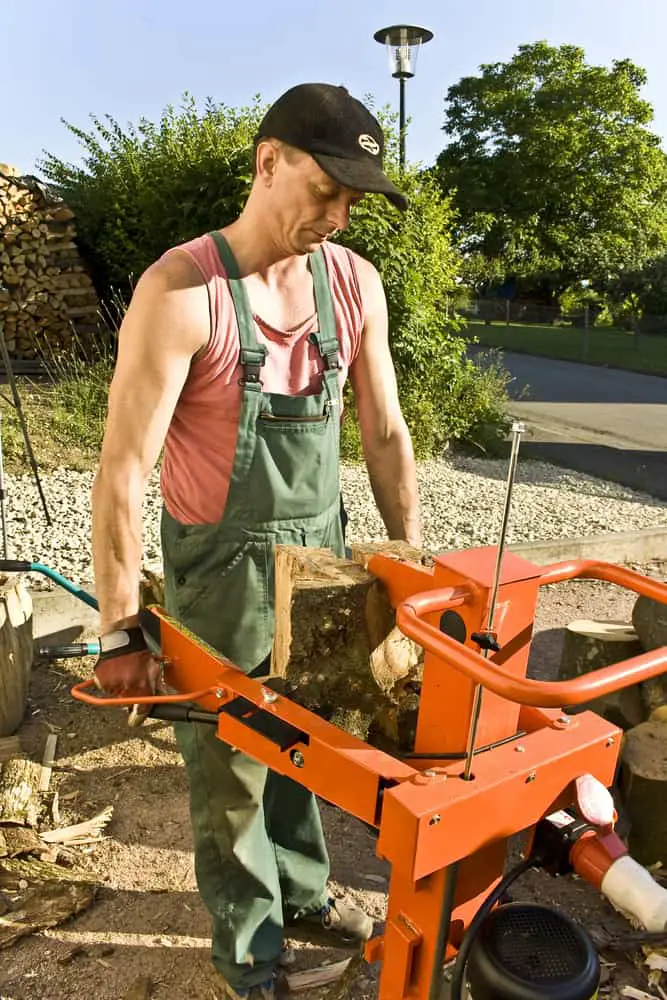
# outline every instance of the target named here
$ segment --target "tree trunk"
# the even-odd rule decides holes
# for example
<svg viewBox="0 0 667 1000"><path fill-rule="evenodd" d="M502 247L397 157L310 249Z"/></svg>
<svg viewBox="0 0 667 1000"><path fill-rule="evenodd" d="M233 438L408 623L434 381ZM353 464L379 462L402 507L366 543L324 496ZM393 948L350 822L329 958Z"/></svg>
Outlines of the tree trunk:
<svg viewBox="0 0 667 1000"><path fill-rule="evenodd" d="M667 864L667 723L658 721L648 721L636 727L626 734L622 753L621 786L630 825L629 847L633 856L643 865Z"/></svg>
<svg viewBox="0 0 667 1000"><path fill-rule="evenodd" d="M25 712L33 653L32 620L32 603L29 593L20 577L11 575L0 586L0 737L11 736L18 728Z"/></svg>
<svg viewBox="0 0 667 1000"><path fill-rule="evenodd" d="M566 627L559 675L562 680L575 678L639 654L643 650L631 625L622 622L608 621L576 620ZM635 685L568 710L573 713L590 709L624 729L629 729L645 721L646 715L639 686Z"/></svg>

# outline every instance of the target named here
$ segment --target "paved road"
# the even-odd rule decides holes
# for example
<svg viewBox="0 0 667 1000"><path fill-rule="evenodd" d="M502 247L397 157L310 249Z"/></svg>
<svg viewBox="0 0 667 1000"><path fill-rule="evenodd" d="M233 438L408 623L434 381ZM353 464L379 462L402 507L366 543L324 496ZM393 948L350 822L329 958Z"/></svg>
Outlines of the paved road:
<svg viewBox="0 0 667 1000"><path fill-rule="evenodd" d="M509 388L513 399L513 413L527 424L526 444L521 449L529 454L608 478L667 500L667 379L618 370L505 352L504 363L514 378Z"/></svg>

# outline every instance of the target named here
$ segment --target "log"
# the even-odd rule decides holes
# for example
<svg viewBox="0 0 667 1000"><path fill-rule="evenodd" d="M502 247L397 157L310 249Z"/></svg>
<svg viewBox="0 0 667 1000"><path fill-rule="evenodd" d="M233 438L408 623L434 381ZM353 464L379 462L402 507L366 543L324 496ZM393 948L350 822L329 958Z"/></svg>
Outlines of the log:
<svg viewBox="0 0 667 1000"><path fill-rule="evenodd" d="M0 857L14 858L26 854L45 854L50 850L40 839L35 831L27 827L16 826L0 827Z"/></svg>
<svg viewBox="0 0 667 1000"><path fill-rule="evenodd" d="M667 862L667 723L659 721L648 721L632 729L625 735L622 753L621 778L621 788L630 828L628 845L631 853L640 863L648 866L660 863L664 866Z"/></svg>
<svg viewBox="0 0 667 1000"><path fill-rule="evenodd" d="M421 679L423 660L422 649L396 629L395 616L382 583L357 562L335 557L329 550L278 545L275 554L275 631L271 663L271 675L281 679L285 693L299 703L334 721L336 725L379 744L387 740L394 745L401 741L410 745L413 734L415 710L415 690Z"/></svg>
<svg viewBox="0 0 667 1000"><path fill-rule="evenodd" d="M334 963L323 964L314 968L284 973L285 984L290 992L296 992L318 988L334 983L350 986L353 982L345 974L350 966L354 961L354 969L359 973L359 963L352 958L348 958ZM331 994L327 992L327 1000Z"/></svg>
<svg viewBox="0 0 667 1000"><path fill-rule="evenodd" d="M667 645L667 605L644 596L640 596L635 603L632 614L633 626L644 650L650 651ZM667 704L667 673L642 683L641 688L642 696L647 714L650 715L662 706Z"/></svg>
<svg viewBox="0 0 667 1000"><path fill-rule="evenodd" d="M39 883L23 890L17 900L12 899L11 908L0 920L0 949L7 948L22 938L43 929L55 926L83 911L94 901L97 890L91 883L66 881L52 881Z"/></svg>
<svg viewBox="0 0 667 1000"><path fill-rule="evenodd" d="M0 823L36 827L40 808L39 786L42 770L40 765L28 759L11 759L0 766Z"/></svg>
<svg viewBox="0 0 667 1000"><path fill-rule="evenodd" d="M613 664L641 653L642 647L631 625L617 621L596 621L583 619L571 622L565 630L559 677L563 680L571 679ZM646 717L639 686L635 685L567 710L572 714L587 710L594 711L619 727L629 729L645 721Z"/></svg>
<svg viewBox="0 0 667 1000"><path fill-rule="evenodd" d="M11 736L18 728L25 712L33 653L32 618L32 600L22 579L14 574L0 585L0 737Z"/></svg>

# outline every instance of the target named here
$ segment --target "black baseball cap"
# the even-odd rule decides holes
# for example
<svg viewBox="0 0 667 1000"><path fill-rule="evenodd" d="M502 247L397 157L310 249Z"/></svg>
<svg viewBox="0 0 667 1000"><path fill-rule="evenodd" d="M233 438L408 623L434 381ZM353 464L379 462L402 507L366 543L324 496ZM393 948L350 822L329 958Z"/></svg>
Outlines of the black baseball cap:
<svg viewBox="0 0 667 1000"><path fill-rule="evenodd" d="M404 210L408 204L407 197L387 178L382 168L385 144L383 131L378 121L361 102L351 96L346 87L320 83L299 84L285 92L269 109L260 124L256 140L275 138L309 154L328 175L341 185L363 192L382 193L399 209Z"/></svg>

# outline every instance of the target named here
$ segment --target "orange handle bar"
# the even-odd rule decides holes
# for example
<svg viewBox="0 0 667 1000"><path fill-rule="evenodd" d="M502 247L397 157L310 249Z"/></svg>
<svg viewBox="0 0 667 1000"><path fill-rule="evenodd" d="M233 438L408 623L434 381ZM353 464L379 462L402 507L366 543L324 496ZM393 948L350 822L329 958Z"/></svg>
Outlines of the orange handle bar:
<svg viewBox="0 0 667 1000"><path fill-rule="evenodd" d="M472 680L508 700L538 707L558 708L563 706L580 704L658 675L667 670L667 646L640 655L573 680L558 682L544 682L513 676L479 653L457 641L422 619L426 616L463 603L459 593L454 596L451 590L425 592L412 596L397 607L396 622L402 631L428 651L446 660L449 664ZM667 585L647 578L633 571L606 563L591 561L577 561L549 566L539 578L539 586L576 578L593 578L620 585L635 592L667 604Z"/></svg>
<svg viewBox="0 0 667 1000"><path fill-rule="evenodd" d="M94 680L88 680L75 685L71 690L72 697L87 704L99 707L130 707L137 704L157 704L176 703L190 701L196 701L207 695L215 694L219 689L215 687L209 687L198 691L168 695L144 695L119 697L113 696L107 696L102 693L97 696L89 692L93 690L98 690Z"/></svg>

